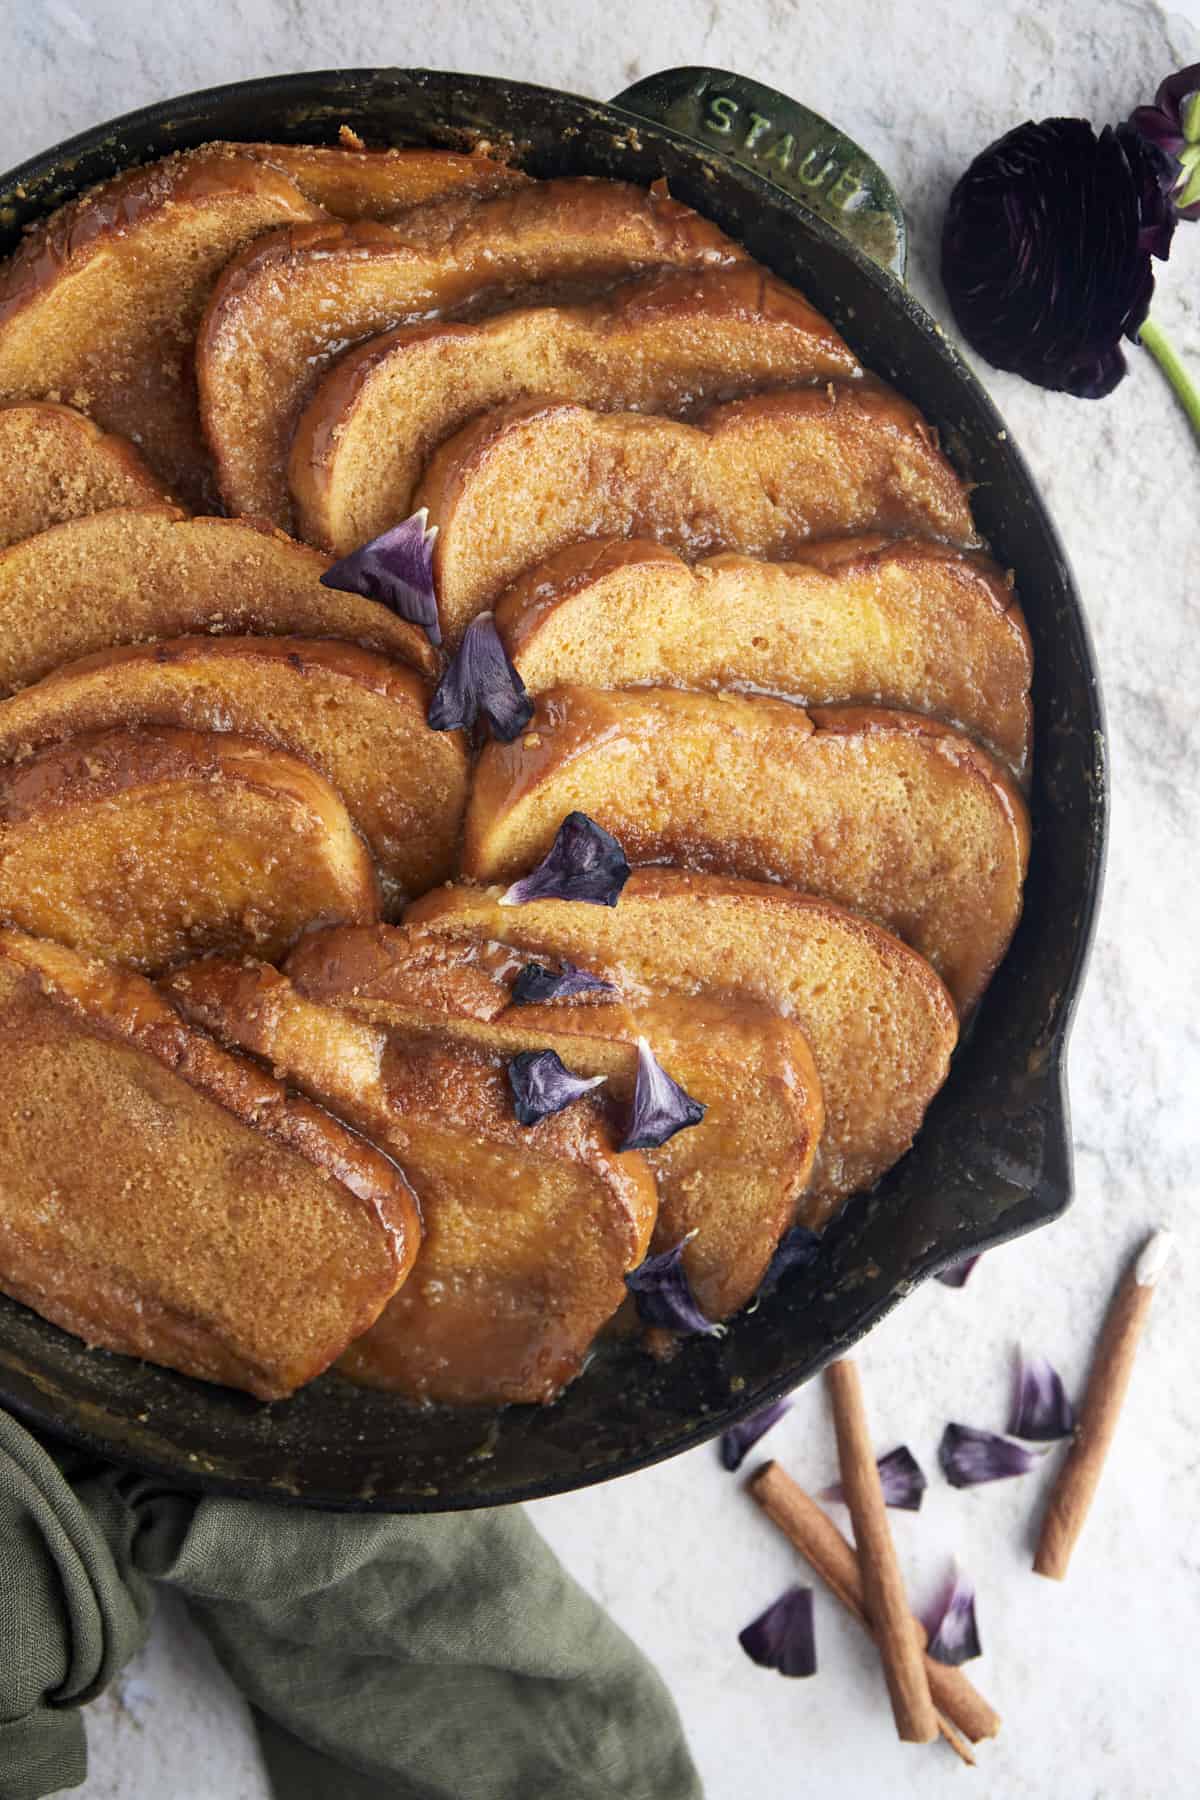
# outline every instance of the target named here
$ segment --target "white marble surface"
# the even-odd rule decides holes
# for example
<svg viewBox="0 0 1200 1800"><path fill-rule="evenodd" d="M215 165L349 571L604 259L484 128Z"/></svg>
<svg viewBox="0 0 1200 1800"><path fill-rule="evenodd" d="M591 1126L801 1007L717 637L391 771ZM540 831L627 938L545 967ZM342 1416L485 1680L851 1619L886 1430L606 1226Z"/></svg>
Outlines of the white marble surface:
<svg viewBox="0 0 1200 1800"><path fill-rule="evenodd" d="M1149 1224L1166 1217L1180 1232L1184 1259L1158 1302L1116 1453L1071 1581L1059 1589L1028 1574L1031 1520L1051 1472L963 1495L934 1479L922 1514L895 1524L914 1598L924 1598L953 1550L976 1577L986 1653L977 1680L1006 1718L1001 1739L982 1748L977 1786L991 1795L1057 1800L1172 1800L1200 1792L1200 1722L1192 1670L1200 1611L1195 1495L1200 1454L1200 1315L1194 1301L1200 1235L1193 1210L1200 1145L1200 962L1195 948L1200 867L1200 454L1150 362L1135 352L1130 379L1101 406L1046 395L984 371L1056 512L1086 597L1107 686L1114 790L1111 862L1099 942L1071 1053L1079 1201L1060 1225L991 1256L966 1291L922 1290L865 1345L861 1358L880 1448L906 1439L930 1471L945 1418L1002 1426L1010 1351L1017 1338L1045 1350L1076 1385L1117 1264ZM340 64L414 63L524 77L603 97L656 68L703 60L767 79L834 117L877 154L905 197L914 231L914 285L945 316L930 257L947 185L973 152L1020 118L1061 112L1116 119L1197 49L1200 0L1160 6L1092 0L846 0L822 13L796 0L685 0L650 8L640 0L561 0L553 10L521 0L380 7L375 0L210 0L202 7L124 0L21 0L5 9L8 42L0 84L0 167L97 120L165 95L253 74ZM707 1448L627 1480L534 1507L537 1522L570 1567L659 1662L677 1698L711 1800L798 1793L849 1800L948 1794L969 1778L946 1749L897 1745L874 1653L822 1592L816 1602L822 1669L816 1681L789 1684L748 1664L735 1632L798 1573L792 1559ZM88 1800L258 1800L267 1792L244 1710L176 1609L164 1606L147 1651L91 1713ZM1200 225L1184 228L1154 311L1200 367ZM808 1485L831 1478L834 1454L822 1395L810 1388L770 1445Z"/></svg>

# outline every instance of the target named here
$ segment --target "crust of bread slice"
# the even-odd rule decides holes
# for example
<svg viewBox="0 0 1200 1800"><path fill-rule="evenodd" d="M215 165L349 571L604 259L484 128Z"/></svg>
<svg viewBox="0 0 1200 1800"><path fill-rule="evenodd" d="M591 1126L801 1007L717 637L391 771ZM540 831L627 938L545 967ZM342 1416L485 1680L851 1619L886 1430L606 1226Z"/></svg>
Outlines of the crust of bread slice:
<svg viewBox="0 0 1200 1800"><path fill-rule="evenodd" d="M178 972L169 983L175 1003L225 1042L251 1051L378 1142L403 1166L421 1202L425 1235L412 1278L372 1329L351 1347L341 1366L353 1379L422 1400L462 1404L548 1402L579 1372L593 1339L625 1298L624 1276L645 1254L656 1209L655 1183L640 1153L616 1153L611 1104L593 1094L528 1129L516 1122L502 1053L467 1041L448 1017L443 1037L390 1032L343 1009L306 998L277 970L207 959Z"/></svg>
<svg viewBox="0 0 1200 1800"><path fill-rule="evenodd" d="M565 959L615 981L627 994L639 991L748 997L797 1021L811 1048L824 1096L825 1122L813 1175L798 1212L799 1222L818 1230L849 1194L872 1186L909 1148L931 1099L944 1081L958 1034L953 1000L928 963L891 933L834 905L778 885L663 867L634 869L614 908L557 900L501 905L502 888L459 884L434 890L410 907L406 918L428 930L498 941L543 960Z"/></svg>
<svg viewBox="0 0 1200 1800"><path fill-rule="evenodd" d="M528 573L496 603L496 626L530 693L570 683L606 688L651 685L775 693L805 705L866 703L928 713L973 735L1026 779L1030 761L1032 653L1029 634L1010 581L990 560L931 541L865 536L802 545L789 563L771 563L727 553L688 566L676 553L650 540L598 540L571 545Z"/></svg>
<svg viewBox="0 0 1200 1800"><path fill-rule="evenodd" d="M68 950L7 929L0 930L0 1149L0 1289L88 1342L274 1399L312 1379L376 1318L407 1273L417 1250L420 1224L414 1197L397 1168L375 1148L244 1058L231 1055L183 1020L149 982Z"/></svg>
<svg viewBox="0 0 1200 1800"><path fill-rule="evenodd" d="M608 1091L626 1108L632 1100L640 1035L670 1075L707 1108L703 1121L644 1153L658 1180L659 1210L653 1243L656 1251L668 1250L690 1235L683 1261L693 1292L706 1316L718 1320L740 1309L757 1290L779 1238L792 1222L808 1184L824 1120L820 1083L807 1042L795 1023L742 997L733 1003L710 996L640 995L623 1004L512 1005L509 995L521 962L504 949L466 941L456 944L417 928L382 927L313 933L298 944L287 965L289 976L306 997L344 1006L388 1028L435 1036L453 1016L457 1035L504 1056L552 1048L570 1070L586 1076L604 1075Z"/></svg>
<svg viewBox="0 0 1200 1800"><path fill-rule="evenodd" d="M153 973L209 949L277 957L311 924L377 920L380 894L370 856L338 794L315 768L277 749L229 734L157 728L86 733L0 769L0 919L40 936Z"/></svg>
<svg viewBox="0 0 1200 1800"><path fill-rule="evenodd" d="M786 883L862 913L895 932L934 964L964 1014L977 1002L1017 928L1029 848L1029 820L1019 788L1005 769L971 741L928 717L876 708L828 708L809 713L774 698L657 689L616 691L561 687L542 695L525 734L511 745L489 743L478 764L464 832L463 871L482 882L517 876L543 858L566 814L579 809L619 838L632 864L660 862Z"/></svg>
<svg viewBox="0 0 1200 1800"><path fill-rule="evenodd" d="M211 507L217 497L197 415L192 359L195 332L212 282L237 249L265 231L325 217L285 174L235 147L215 145L125 172L59 209L28 235L0 274L0 397L54 399L79 406L105 428L133 439L170 490L189 507Z"/></svg>
<svg viewBox="0 0 1200 1800"><path fill-rule="evenodd" d="M283 636L342 639L407 663L429 677L436 674L440 662L424 632L382 604L321 585L328 559L269 527L218 518L187 519L171 509L115 510L58 526L0 552L0 695L10 694L70 661L120 645L199 634Z"/></svg>
<svg viewBox="0 0 1200 1800"><path fill-rule="evenodd" d="M347 220L391 218L410 207L464 194L485 197L528 184L530 177L486 155L423 149L364 149L342 144L334 146L255 143L227 146L284 172L306 198L334 217Z"/></svg>
<svg viewBox="0 0 1200 1800"><path fill-rule="evenodd" d="M386 911L448 877L454 865L467 794L469 759L462 732L432 732L426 722L430 689L410 668L344 641L284 637L188 638L108 650L66 666L0 704L0 763L15 762L65 738L96 730L146 725L238 733L292 753L323 774L345 802L377 865Z"/></svg>
<svg viewBox="0 0 1200 1800"><path fill-rule="evenodd" d="M104 431L74 407L46 402L13 402L0 405L0 550L64 522L113 508L169 504L172 496L129 441Z"/></svg>
<svg viewBox="0 0 1200 1800"><path fill-rule="evenodd" d="M918 411L899 396L872 382L835 381L823 387L779 391L713 406L695 424L631 413L601 413L568 403L520 403L498 408L449 438L432 457L414 500L438 529L434 571L443 635L455 645L468 623L525 573L576 540L644 536L678 550L691 560L724 550L773 559L792 556L808 539L871 531L929 536L966 546L977 543L964 488Z"/></svg>
<svg viewBox="0 0 1200 1800"><path fill-rule="evenodd" d="M289 480L300 536L343 555L409 514L422 467L436 447L473 417L499 404L532 398L568 400L602 409L679 413L736 393L859 374L857 359L834 329L802 296L755 265L745 262L720 271L661 271L589 303L572 307L521 307L484 321L407 326L367 341L334 362L299 419L289 461Z"/></svg>
<svg viewBox="0 0 1200 1800"><path fill-rule="evenodd" d="M204 425L228 511L266 517L286 528L291 521L286 462L296 422L323 369L348 346L404 323L487 299L493 303L549 283L603 284L657 266L721 267L745 255L714 226L665 195L624 184L584 178L539 182L487 200L457 199L419 208L391 226L365 222L275 232L231 261L213 292L197 338L197 372Z"/></svg>

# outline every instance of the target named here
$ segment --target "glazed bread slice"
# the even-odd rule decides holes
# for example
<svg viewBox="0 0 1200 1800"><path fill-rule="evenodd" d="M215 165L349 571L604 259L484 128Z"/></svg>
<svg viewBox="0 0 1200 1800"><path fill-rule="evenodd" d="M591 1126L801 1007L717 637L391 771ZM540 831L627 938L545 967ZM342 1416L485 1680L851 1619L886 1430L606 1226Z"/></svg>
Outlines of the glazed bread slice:
<svg viewBox="0 0 1200 1800"><path fill-rule="evenodd" d="M472 418L501 403L533 397L575 401L603 409L678 412L752 389L858 375L858 362L840 336L798 293L751 263L720 270L668 271L619 287L610 295L580 306L519 308L478 323L444 321L399 329L367 341L335 362L300 417L289 460L290 484L300 535L344 555L408 515L423 465L437 445Z"/></svg>
<svg viewBox="0 0 1200 1800"><path fill-rule="evenodd" d="M837 381L823 387L780 391L715 406L693 424L630 413L600 413L567 403L519 403L496 409L449 438L432 457L414 500L438 529L433 568L444 636L454 645L471 619L523 574L572 542L587 538L648 537L695 558L725 549L775 559L793 555L805 540L871 530L938 537L966 546L975 542L965 488L935 444L933 433L910 403L874 383Z"/></svg>
<svg viewBox="0 0 1200 1800"><path fill-rule="evenodd" d="M615 981L625 990L749 998L795 1020L811 1048L824 1099L825 1123L813 1175L797 1215L802 1224L819 1229L849 1194L872 1186L911 1145L929 1102L945 1078L958 1033L954 1004L935 972L918 954L879 926L834 905L777 885L663 867L634 869L614 908L555 900L503 906L500 889L459 884L434 890L410 907L406 918L427 930L498 941L542 960L565 959Z"/></svg>
<svg viewBox="0 0 1200 1800"><path fill-rule="evenodd" d="M528 184L529 177L486 155L419 149L368 150L350 143L333 146L256 143L223 146L268 164L284 173L307 199L340 220L387 219L412 206L464 194L488 196Z"/></svg>
<svg viewBox="0 0 1200 1800"><path fill-rule="evenodd" d="M772 692L809 705L861 702L930 713L978 738L1025 778L1030 756L1032 654L1029 635L1010 580L984 557L926 540L864 536L821 541L796 549L792 563L770 563L726 553L690 566L668 548L645 539L585 541L568 547L531 571L500 599L495 610L497 628L530 693L566 683L603 687L651 685Z"/></svg>
<svg viewBox="0 0 1200 1800"><path fill-rule="evenodd" d="M653 266L721 267L745 255L715 227L665 195L619 183L577 179L540 182L488 200L455 199L417 209L392 226L365 222L277 232L232 260L214 290L197 339L197 370L204 423L227 508L290 525L286 460L297 419L323 368L348 346L396 326L487 299L492 305L548 282L604 284Z"/></svg>
<svg viewBox="0 0 1200 1800"><path fill-rule="evenodd" d="M128 440L106 433L76 408L48 402L0 404L0 549L61 523L116 507L135 507L167 503L172 497Z"/></svg>
<svg viewBox="0 0 1200 1800"><path fill-rule="evenodd" d="M0 704L0 763L16 761L63 739L93 730L148 725L239 733L291 752L322 773L341 796L374 857L387 910L448 877L454 864L467 794L469 763L462 732L432 732L426 722L430 689L413 671L378 654L339 641L285 637L192 637L114 649L69 664Z"/></svg>
<svg viewBox="0 0 1200 1800"><path fill-rule="evenodd" d="M293 755L232 735L159 728L86 733L0 769L0 919L48 938L152 973L208 949L278 956L312 924L372 920L379 916L378 886L370 858L341 800L323 776Z"/></svg>
<svg viewBox="0 0 1200 1800"><path fill-rule="evenodd" d="M0 397L61 399L83 409L105 428L133 439L174 494L192 507L212 506L217 498L197 416L192 359L195 332L210 288L217 274L237 249L266 230L325 217L285 174L231 146L215 145L128 171L61 208L30 233L0 274Z"/></svg>
<svg viewBox="0 0 1200 1800"><path fill-rule="evenodd" d="M250 1391L261 1399L280 1398L317 1375L373 1322L408 1272L418 1247L419 1220L414 1197L394 1164L335 1119L192 1027L143 979L12 930L0 930L0 1161L0 1289L87 1342Z"/></svg>
<svg viewBox="0 0 1200 1800"><path fill-rule="evenodd" d="M344 639L410 664L428 676L436 673L439 662L424 632L378 603L320 585L328 559L269 528L218 518L185 519L176 511L159 508L115 510L58 526L0 552L0 695L9 694L72 660L119 645L204 633Z"/></svg>
<svg viewBox="0 0 1200 1800"><path fill-rule="evenodd" d="M830 708L809 714L779 699L656 689L617 692L565 687L542 694L526 734L512 745L489 743L478 765L464 831L463 872L485 882L518 875L543 858L566 814L579 809L618 837L632 863L670 862L684 867L783 882L858 911L893 930L931 961L965 1014L978 1000L1017 927L1029 846L1028 814L1016 784L1002 766L967 739L927 717L875 708Z"/></svg>
<svg viewBox="0 0 1200 1800"><path fill-rule="evenodd" d="M389 1032L340 1008L306 999L276 970L208 959L177 972L169 986L177 1005L227 1043L248 1049L381 1144L403 1166L422 1205L423 1241L412 1277L371 1330L351 1347L340 1365L354 1379L426 1401L476 1405L550 1401L580 1370L594 1336L625 1298L624 1274L643 1259L656 1209L654 1181L640 1153L616 1153L610 1104L592 1094L529 1129L516 1122L502 1054L464 1041L449 1018L442 1037Z"/></svg>
<svg viewBox="0 0 1200 1800"><path fill-rule="evenodd" d="M807 1043L797 1025L743 998L735 1005L707 996L641 996L628 1003L513 1005L509 996L521 963L501 947L465 941L457 944L418 929L385 927L312 933L297 945L286 969L306 997L345 1007L388 1028L436 1036L450 1015L461 1038L507 1058L523 1051L553 1049L572 1072L606 1077L606 1090L627 1110L633 1094L640 1035L670 1075L707 1108L703 1121L644 1153L658 1181L659 1210L652 1247L666 1251L693 1232L683 1260L695 1297L709 1318L720 1319L740 1309L755 1293L779 1238L792 1222L811 1173L824 1118L820 1084Z"/></svg>

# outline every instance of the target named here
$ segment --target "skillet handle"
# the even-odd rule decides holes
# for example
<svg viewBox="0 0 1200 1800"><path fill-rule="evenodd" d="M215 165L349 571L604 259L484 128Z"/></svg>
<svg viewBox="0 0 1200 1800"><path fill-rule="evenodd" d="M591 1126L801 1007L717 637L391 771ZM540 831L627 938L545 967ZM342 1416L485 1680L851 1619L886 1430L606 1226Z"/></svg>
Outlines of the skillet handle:
<svg viewBox="0 0 1200 1800"><path fill-rule="evenodd" d="M907 230L899 199L889 179L872 159L841 131L805 106L756 81L730 72L700 67L682 67L651 75L616 95L611 104L685 137L753 172L803 204L901 282L905 277Z"/></svg>

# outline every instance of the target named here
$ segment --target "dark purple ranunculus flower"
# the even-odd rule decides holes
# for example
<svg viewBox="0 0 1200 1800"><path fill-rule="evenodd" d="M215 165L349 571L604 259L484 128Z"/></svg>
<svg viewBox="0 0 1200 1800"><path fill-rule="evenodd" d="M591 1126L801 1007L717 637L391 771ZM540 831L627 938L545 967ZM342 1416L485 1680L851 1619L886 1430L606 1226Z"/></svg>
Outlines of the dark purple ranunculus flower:
<svg viewBox="0 0 1200 1800"><path fill-rule="evenodd" d="M1172 160L1173 177L1171 189L1176 212L1181 219L1200 220L1200 62L1184 68L1161 82L1153 106L1142 105L1134 110L1128 123Z"/></svg>
<svg viewBox="0 0 1200 1800"><path fill-rule="evenodd" d="M1086 120L1062 118L1021 124L977 156L952 192L943 230L942 275L952 309L966 340L994 366L1012 371L1043 387L1094 399L1110 392L1127 372L1120 340L1137 341L1155 287L1150 258L1167 255L1174 223L1170 194L1175 169L1164 152L1127 124L1096 133Z"/></svg>

